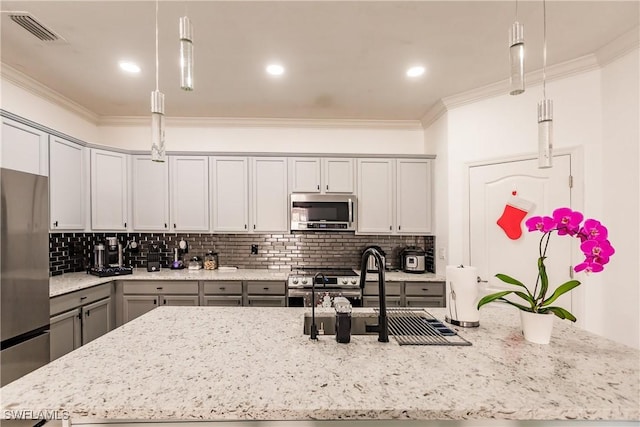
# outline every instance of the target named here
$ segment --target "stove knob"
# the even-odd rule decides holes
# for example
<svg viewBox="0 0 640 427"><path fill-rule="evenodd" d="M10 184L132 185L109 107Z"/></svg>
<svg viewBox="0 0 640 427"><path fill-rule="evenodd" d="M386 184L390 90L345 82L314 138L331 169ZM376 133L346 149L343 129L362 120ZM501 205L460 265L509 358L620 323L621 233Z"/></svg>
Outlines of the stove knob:
<svg viewBox="0 0 640 427"><path fill-rule="evenodd" d="M351 284L356 284L357 283L356 279L351 279Z"/></svg>
<svg viewBox="0 0 640 427"><path fill-rule="evenodd" d="M307 284L307 279L302 279L302 284Z"/></svg>
<svg viewBox="0 0 640 427"><path fill-rule="evenodd" d="M348 280L346 279L342 279L342 284L348 284Z"/></svg>
<svg viewBox="0 0 640 427"><path fill-rule="evenodd" d="M298 280L299 279L295 278L293 280L292 278L292 283L294 284L298 284Z"/></svg>

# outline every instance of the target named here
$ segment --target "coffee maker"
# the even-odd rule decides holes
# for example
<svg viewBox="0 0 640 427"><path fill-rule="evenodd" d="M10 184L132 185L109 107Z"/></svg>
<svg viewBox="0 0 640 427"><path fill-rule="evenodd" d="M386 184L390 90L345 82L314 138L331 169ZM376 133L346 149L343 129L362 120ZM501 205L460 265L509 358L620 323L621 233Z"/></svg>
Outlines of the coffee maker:
<svg viewBox="0 0 640 427"><path fill-rule="evenodd" d="M132 274L133 270L131 267L125 267L123 264L123 248L122 244L118 242L117 237L108 237L104 243L98 243L94 245L93 264L88 273L101 277L120 275Z"/></svg>
<svg viewBox="0 0 640 427"><path fill-rule="evenodd" d="M123 252L122 254L123 249L122 244L118 242L117 237L106 237L105 254L105 264L111 267L123 267Z"/></svg>

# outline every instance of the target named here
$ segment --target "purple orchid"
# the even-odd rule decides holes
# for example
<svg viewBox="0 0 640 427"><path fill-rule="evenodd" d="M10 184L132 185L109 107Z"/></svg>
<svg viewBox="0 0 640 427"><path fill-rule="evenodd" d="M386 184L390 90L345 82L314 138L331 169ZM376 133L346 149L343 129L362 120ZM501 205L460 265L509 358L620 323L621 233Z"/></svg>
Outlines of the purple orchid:
<svg viewBox="0 0 640 427"><path fill-rule="evenodd" d="M529 231L540 231L546 233L554 229L556 225L556 221L552 218L547 216L543 217L539 216L535 216L528 219L525 223Z"/></svg>
<svg viewBox="0 0 640 427"><path fill-rule="evenodd" d="M580 247L583 252L587 258L591 257L596 258L603 260L607 260L615 253L615 249L612 246L608 240L598 241L600 240L587 240L582 243ZM606 264L606 262L601 262L602 264Z"/></svg>
<svg viewBox="0 0 640 427"><path fill-rule="evenodd" d="M600 272L604 269L603 265L597 262L592 258L586 258L585 261L579 264L574 267L574 271L577 272L584 271L588 273L595 273Z"/></svg>
<svg viewBox="0 0 640 427"><path fill-rule="evenodd" d="M584 224L579 233L582 240L606 240L608 236L608 232L607 228L603 226L600 222L594 219L587 219Z"/></svg>
<svg viewBox="0 0 640 427"><path fill-rule="evenodd" d="M557 225L558 235L567 235L565 234L573 235L577 234L580 229L580 224L584 217L582 213L569 209L571 208L559 208L555 210L552 215Z"/></svg>

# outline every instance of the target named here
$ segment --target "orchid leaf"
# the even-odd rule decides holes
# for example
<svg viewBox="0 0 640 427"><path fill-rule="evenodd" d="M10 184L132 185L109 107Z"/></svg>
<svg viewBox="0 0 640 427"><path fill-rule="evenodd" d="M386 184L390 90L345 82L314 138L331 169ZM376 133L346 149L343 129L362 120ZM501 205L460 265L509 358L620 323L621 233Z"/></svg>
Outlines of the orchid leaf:
<svg viewBox="0 0 640 427"><path fill-rule="evenodd" d="M494 276L496 277L502 281L506 283L514 285L524 287L526 290L526 286L521 282L507 275L498 273Z"/></svg>
<svg viewBox="0 0 640 427"><path fill-rule="evenodd" d="M532 307L535 306L535 302L531 295L526 294L523 292L518 291L514 291L515 294L529 303Z"/></svg>
<svg viewBox="0 0 640 427"><path fill-rule="evenodd" d="M481 299L480 300L477 305L478 310L481 306L482 306L486 304L502 298L507 295L512 293L515 291L503 291L487 295Z"/></svg>
<svg viewBox="0 0 640 427"><path fill-rule="evenodd" d="M516 307L521 310L524 311L532 312L532 310L531 308L514 302L506 299L505 298L501 298L497 301L502 302L503 302Z"/></svg>
<svg viewBox="0 0 640 427"><path fill-rule="evenodd" d="M552 312L558 317L562 319L567 319L573 322L577 320L573 314L572 314L568 311L560 307L553 306L551 307L547 307L538 311L541 313Z"/></svg>
<svg viewBox="0 0 640 427"><path fill-rule="evenodd" d="M554 301L559 297L565 293L580 285L582 282L575 280L571 280L559 286L549 298L542 302L541 306L543 307L546 306Z"/></svg>
<svg viewBox="0 0 640 427"><path fill-rule="evenodd" d="M547 257L540 257L538 260L538 265L539 275L541 282L541 287L539 297L537 296L536 300L540 300L544 298L548 289L548 277L544 263L544 259Z"/></svg>

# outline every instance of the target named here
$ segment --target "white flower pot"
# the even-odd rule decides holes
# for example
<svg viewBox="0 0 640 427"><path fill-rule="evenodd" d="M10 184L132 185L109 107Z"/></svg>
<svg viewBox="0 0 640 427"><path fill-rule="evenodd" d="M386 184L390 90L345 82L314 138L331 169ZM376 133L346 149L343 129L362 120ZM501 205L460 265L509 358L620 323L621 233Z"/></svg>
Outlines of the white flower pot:
<svg viewBox="0 0 640 427"><path fill-rule="evenodd" d="M551 313L542 314L529 312L520 310L520 314L523 334L525 339L527 341L539 344L548 344L550 341L555 315Z"/></svg>

